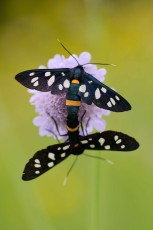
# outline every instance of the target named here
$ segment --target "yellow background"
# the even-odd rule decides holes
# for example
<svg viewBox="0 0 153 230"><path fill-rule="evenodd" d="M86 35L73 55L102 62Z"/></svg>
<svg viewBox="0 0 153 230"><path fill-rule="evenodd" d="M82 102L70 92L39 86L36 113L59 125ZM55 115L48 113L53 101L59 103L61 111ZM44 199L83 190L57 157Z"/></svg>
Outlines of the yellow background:
<svg viewBox="0 0 153 230"><path fill-rule="evenodd" d="M68 0L62 1L58 0L54 1L29 1L7 0L1 2L0 25L0 158L0 224L2 230L14 230L18 229L27 230L67 230L71 229L75 230L137 230L153 230L153 2L148 0L144 1L122 1L118 0L102 1L98 0L74 1ZM36 115L32 106L28 102L30 96L25 89L14 80L14 76L19 72L27 69L36 68L41 64L46 65L48 59L58 53L68 56L56 40L57 36L72 53L79 54L84 51L89 51L92 55L92 62L98 62L115 63L116 67L107 66L106 84L114 88L126 98L132 105L132 111L121 113L112 113L107 119L107 129L121 131L135 137L140 143L140 148L134 152L102 152L97 154L112 160L116 163L112 166L103 162L81 156L70 176L66 187L63 186L63 180L74 159L72 156L49 172L36 180L28 182L21 181L22 172L26 162L36 151L57 142L53 139L38 136L38 129L32 125L32 120Z"/></svg>

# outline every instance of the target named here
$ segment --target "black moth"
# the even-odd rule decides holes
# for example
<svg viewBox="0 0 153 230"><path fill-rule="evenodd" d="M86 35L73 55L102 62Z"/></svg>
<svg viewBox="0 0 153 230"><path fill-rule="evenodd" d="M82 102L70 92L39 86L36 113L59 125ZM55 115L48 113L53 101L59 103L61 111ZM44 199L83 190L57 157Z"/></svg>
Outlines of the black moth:
<svg viewBox="0 0 153 230"><path fill-rule="evenodd" d="M39 151L35 153L35 154L29 161L26 165L23 174L22 179L26 181L34 179L38 177L61 162L65 159L72 154L77 156L78 155L82 154L86 150L101 150L122 151L131 151L137 149L139 146L138 142L133 138L127 135L120 132L112 131L104 131L106 132L91 134L80 138L79 143L74 146L70 146L72 145L68 142L53 145Z"/></svg>
<svg viewBox="0 0 153 230"><path fill-rule="evenodd" d="M47 69L34 69L25 71L20 73L16 75L15 79L19 82L26 87L30 89L34 89L42 92L46 92L50 91L52 94L56 94L58 95L66 92L70 87L73 79L74 80L78 81L78 91L77 93L84 102L89 105L93 103L97 106L104 109L116 112L121 112L126 111L131 109L131 105L119 94L112 89L108 87L95 78L90 74L85 71L82 64L81 66L75 57L61 44L71 55L76 60L78 64L76 67L72 68ZM83 65L91 64L87 63ZM103 65L108 65L107 63Z"/></svg>

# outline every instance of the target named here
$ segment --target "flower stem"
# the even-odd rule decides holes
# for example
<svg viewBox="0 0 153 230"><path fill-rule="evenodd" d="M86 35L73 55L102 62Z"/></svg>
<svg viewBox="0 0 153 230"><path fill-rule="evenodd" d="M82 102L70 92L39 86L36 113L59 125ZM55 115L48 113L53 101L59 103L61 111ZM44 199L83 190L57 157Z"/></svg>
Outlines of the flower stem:
<svg viewBox="0 0 153 230"><path fill-rule="evenodd" d="M100 225L100 215L101 217L100 212L100 163L102 163L98 160L95 160L94 164L92 182L92 228L90 229L95 230L101 230Z"/></svg>

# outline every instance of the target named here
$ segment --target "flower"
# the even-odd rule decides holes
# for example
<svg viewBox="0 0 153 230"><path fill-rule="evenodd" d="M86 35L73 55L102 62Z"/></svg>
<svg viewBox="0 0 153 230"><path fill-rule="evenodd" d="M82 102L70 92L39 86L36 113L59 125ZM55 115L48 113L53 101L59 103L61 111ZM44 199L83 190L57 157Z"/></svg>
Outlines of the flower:
<svg viewBox="0 0 153 230"><path fill-rule="evenodd" d="M59 135L67 134L67 127L66 129L67 118L66 97L65 93L58 95L54 95L49 92L41 92L34 90L28 90L28 92L33 94L30 100L30 103L35 106L35 111L39 114L33 121L34 125L39 126L39 134L42 136L54 136L57 140L63 137ZM111 113L108 111L100 108L93 104L92 105L88 105L82 101L81 104L78 115L78 120L83 123L85 129L88 134L92 132L94 128L99 131L105 130L106 124L105 120L101 117L104 115L108 115ZM71 56L66 58L62 55L57 54L53 58L48 60L48 68L52 69L53 68L72 68L76 66L76 60ZM97 65L89 64L84 66L85 71L89 73L102 82L104 81L104 75L106 74L106 70L103 68L97 69ZM91 56L89 52L84 52L79 55L81 56L74 55L80 64L90 63ZM80 135L84 135L80 126L79 131ZM45 69L46 67L42 65L38 67L41 69Z"/></svg>

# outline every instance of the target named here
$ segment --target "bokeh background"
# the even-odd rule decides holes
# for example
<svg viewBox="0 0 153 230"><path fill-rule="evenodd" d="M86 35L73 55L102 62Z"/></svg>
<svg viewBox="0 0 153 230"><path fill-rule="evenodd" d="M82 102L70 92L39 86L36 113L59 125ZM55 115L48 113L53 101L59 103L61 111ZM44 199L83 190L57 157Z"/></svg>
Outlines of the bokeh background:
<svg viewBox="0 0 153 230"><path fill-rule="evenodd" d="M99 230L138 230L153 230L153 92L153 2L148 0L144 1L136 0L131 1L111 0L93 0L77 1L67 0L63 1L57 0L32 1L28 0L1 0L0 27L0 147L0 226L3 230L21 229L26 230L66 230L70 229ZM127 153L117 152L100 152L101 156L111 159L116 164L110 165L103 162L81 156L69 178L67 186L63 187L63 180L74 159L73 156L36 180L25 182L21 180L22 171L26 162L36 151L57 142L53 139L39 136L37 127L33 126L32 121L35 116L34 108L28 102L30 97L25 88L18 84L14 79L15 74L26 69L36 68L41 64L46 65L48 59L58 53L68 56L56 40L57 36L71 52L78 54L84 51L89 51L92 55L92 61L114 63L116 67L107 66L106 84L118 90L132 104L133 110L125 113L112 113L107 119L107 129L118 130L133 136L140 142L141 146L137 151Z"/></svg>

